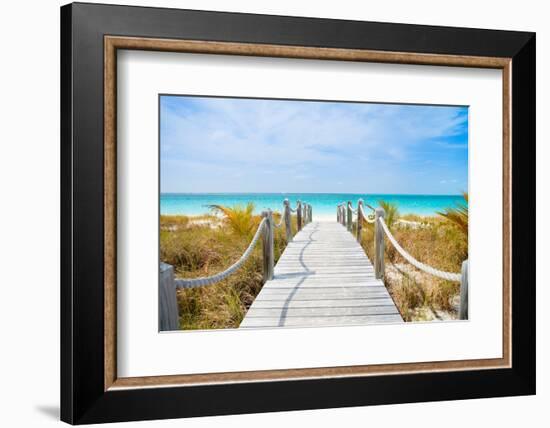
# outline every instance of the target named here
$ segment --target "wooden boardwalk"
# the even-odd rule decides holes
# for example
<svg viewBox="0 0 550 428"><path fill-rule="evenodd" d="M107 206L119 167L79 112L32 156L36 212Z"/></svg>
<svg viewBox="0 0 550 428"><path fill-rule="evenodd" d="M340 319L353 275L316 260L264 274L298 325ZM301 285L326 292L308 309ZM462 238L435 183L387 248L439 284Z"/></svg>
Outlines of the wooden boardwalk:
<svg viewBox="0 0 550 428"><path fill-rule="evenodd" d="M240 328L299 327L361 325L376 323L394 323L403 321L382 281L375 278L373 266L352 234L343 226L336 222L310 222L300 231L287 246L274 269L274 278L266 282L241 323Z"/></svg>

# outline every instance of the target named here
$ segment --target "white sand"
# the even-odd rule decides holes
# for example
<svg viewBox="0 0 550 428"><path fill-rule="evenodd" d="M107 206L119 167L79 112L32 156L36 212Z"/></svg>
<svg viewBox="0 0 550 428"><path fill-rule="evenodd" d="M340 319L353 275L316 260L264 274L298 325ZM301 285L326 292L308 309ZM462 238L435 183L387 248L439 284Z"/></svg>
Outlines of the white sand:
<svg viewBox="0 0 550 428"><path fill-rule="evenodd" d="M315 222L336 222L336 214L332 215L317 215L314 213L313 212L312 221Z"/></svg>

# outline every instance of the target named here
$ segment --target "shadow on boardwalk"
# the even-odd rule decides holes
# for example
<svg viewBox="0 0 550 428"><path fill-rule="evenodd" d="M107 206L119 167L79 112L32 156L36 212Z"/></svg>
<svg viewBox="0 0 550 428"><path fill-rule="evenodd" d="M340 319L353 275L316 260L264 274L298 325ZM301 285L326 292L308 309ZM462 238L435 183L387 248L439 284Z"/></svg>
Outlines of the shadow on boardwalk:
<svg viewBox="0 0 550 428"><path fill-rule="evenodd" d="M275 267L274 278L266 283L250 308L240 326L241 328L300 327L354 325L403 322L382 281L375 278L373 267L362 248L348 231L338 223L311 222L302 229L287 246Z"/></svg>

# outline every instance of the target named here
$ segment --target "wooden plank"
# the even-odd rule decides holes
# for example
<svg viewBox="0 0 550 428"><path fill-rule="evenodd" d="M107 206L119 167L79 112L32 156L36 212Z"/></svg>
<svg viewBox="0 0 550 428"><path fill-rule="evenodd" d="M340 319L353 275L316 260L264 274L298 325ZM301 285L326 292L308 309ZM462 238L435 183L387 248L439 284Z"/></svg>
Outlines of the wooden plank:
<svg viewBox="0 0 550 428"><path fill-rule="evenodd" d="M302 273L294 272L290 272L283 274L276 275L272 281L275 283L289 282L290 283L295 284L297 280L309 281L310 282L316 281L321 282L328 282L336 280L339 278L346 278L350 283L355 282L375 283L380 286L380 281L371 273L353 273L349 274L341 273L343 274L318 273L313 271L311 272Z"/></svg>
<svg viewBox="0 0 550 428"><path fill-rule="evenodd" d="M313 316L317 317L338 316L383 315L391 315L399 313L393 304L392 305L378 306L341 306L331 307L287 308L287 306L271 308L258 308L256 307L248 312L247 317L277 317L284 318Z"/></svg>
<svg viewBox="0 0 550 428"><path fill-rule="evenodd" d="M393 300L390 298L384 297L380 298L350 299L330 300L292 300L287 303L285 299L279 300L274 299L270 300L265 299L254 301L254 309L281 308L281 309L286 308L335 307L357 307L380 306L395 306Z"/></svg>
<svg viewBox="0 0 550 428"><path fill-rule="evenodd" d="M274 280L281 279L299 277L312 277L316 276L321 277L327 277L337 276L341 277L345 276L348 277L371 278L372 280L376 280L376 278L373 271L371 270L360 268L353 268L347 269L343 267L328 267L326 268L313 268L305 270L293 269L281 269L274 273Z"/></svg>
<svg viewBox="0 0 550 428"><path fill-rule="evenodd" d="M322 287L326 287L337 286L341 285L342 278L336 279L323 279L323 280L312 278L307 278L298 286L301 288ZM353 278L353 280L349 279L345 280L345 284L349 286L359 286L372 288L373 287L379 287L379 283L372 281L367 281L363 279L359 278ZM295 282L289 281L274 281L270 286L270 288L287 288L291 286L295 285Z"/></svg>
<svg viewBox="0 0 550 428"><path fill-rule="evenodd" d="M344 317L298 317L281 320L277 317L265 318L246 317L241 324L239 328L263 328L286 327L326 327L339 326L362 325L381 323L402 323L403 321L400 315L372 315L368 316Z"/></svg>
<svg viewBox="0 0 550 428"><path fill-rule="evenodd" d="M303 300L316 300L349 299L379 298L388 296L387 290L365 291L360 289L358 290L348 290L344 291L336 289L337 290L327 290L316 288L308 288L304 289L285 289L263 290L257 298L258 300L267 299L274 299Z"/></svg>
<svg viewBox="0 0 550 428"><path fill-rule="evenodd" d="M382 281L376 278L374 268L355 238L339 223L310 223L305 224L288 245L275 266L273 279L266 282L248 311L240 326L244 328L299 327L350 325L402 322L401 317Z"/></svg>

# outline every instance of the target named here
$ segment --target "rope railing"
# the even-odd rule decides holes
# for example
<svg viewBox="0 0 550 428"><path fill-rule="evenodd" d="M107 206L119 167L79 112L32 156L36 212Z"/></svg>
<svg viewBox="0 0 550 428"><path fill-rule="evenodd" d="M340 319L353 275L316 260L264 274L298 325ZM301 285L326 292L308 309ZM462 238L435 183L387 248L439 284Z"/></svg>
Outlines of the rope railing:
<svg viewBox="0 0 550 428"><path fill-rule="evenodd" d="M275 229L276 228L279 228L285 223L284 212L281 216L281 218L279 222L280 223L274 224Z"/></svg>
<svg viewBox="0 0 550 428"><path fill-rule="evenodd" d="M373 224L375 221L375 215L373 214L365 214L364 210L363 205L360 205L359 208L359 212L363 220L364 220L368 223ZM374 210L370 205L366 204L364 205L372 209L374 213Z"/></svg>
<svg viewBox="0 0 550 428"><path fill-rule="evenodd" d="M403 258L418 269L427 273L445 280L452 281L461 282L461 274L448 272L436 269L415 259L414 257L405 250L403 248L397 241L389 229L382 216L378 220L385 234L389 240Z"/></svg>
<svg viewBox="0 0 550 428"><path fill-rule="evenodd" d="M356 210L354 209L351 201L337 205L337 221L352 232L355 224L357 241L361 243L363 221L374 224L375 228L374 253L374 262L375 276L379 279L384 277L385 269L384 263L385 243L384 236L386 236L393 246L404 259L418 269L433 276L449 281L460 282L460 296L459 319L468 319L468 260L463 261L461 273L455 273L439 270L417 260L400 245L389 229L384 219L385 215L385 211L380 207L376 209L359 199ZM365 213L364 208L365 206L374 211L374 215ZM357 220L354 222L354 214Z"/></svg>
<svg viewBox="0 0 550 428"><path fill-rule="evenodd" d="M274 268L274 229L285 225L285 238L288 243L293 240L291 213L296 211L298 231L304 226L312 221L312 205L298 201L295 209L291 208L289 200L285 199L283 203L283 212L280 220L276 225L273 220L273 213L270 209L262 212L262 218L250 243L239 259L229 267L223 271L207 277L191 278L174 278L174 267L165 263L160 262L159 301L159 327L161 331L178 329L179 322L178 307L176 293L176 289L184 289L210 286L225 279L235 273L249 258L258 241L262 239L263 259L263 278L264 282L273 278Z"/></svg>
<svg viewBox="0 0 550 428"><path fill-rule="evenodd" d="M282 217L276 225L273 220L273 213L270 209L262 212L262 219L258 225L255 233L247 248L238 260L226 269L221 272L206 277L192 278L174 278L174 267L166 263L160 262L159 299L159 327L161 331L178 329L179 323L178 307L176 290L210 286L231 276L248 260L259 240L262 239L263 261L263 278L264 282L273 278L274 270L274 229L285 225L285 236L287 243L293 240L291 212L296 212L298 231L304 226L312 221L312 205L298 201L295 209L291 208L289 200L284 199Z"/></svg>
<svg viewBox="0 0 550 428"><path fill-rule="evenodd" d="M214 284L226 278L238 270L249 257L263 232L267 233L269 239L273 240L273 232L272 228L279 228L285 225L287 242L292 241L291 218L290 212L296 212L298 219L298 230L301 230L302 226L312 221L312 205L298 201L296 209L291 208L288 199L284 199L284 208L279 223L275 224L273 221L273 214L271 210L262 212L262 219L248 247L239 259L232 265L223 271L219 273L206 277L193 278L187 279L174 279L175 288L193 288L207 286ZM273 242L268 243L266 243L273 248ZM274 250L267 248L263 252ZM271 279L272 275L268 275L267 279ZM268 271L274 268L268 266Z"/></svg>
<svg viewBox="0 0 550 428"><path fill-rule="evenodd" d="M240 258L232 265L223 271L207 277L203 277L188 279L175 279L176 288L193 288L212 285L226 278L238 270L251 254L264 228L268 223L268 218L264 217L261 221L250 244Z"/></svg>
<svg viewBox="0 0 550 428"><path fill-rule="evenodd" d="M353 228L354 221L353 220L354 215L357 217L356 222L358 230L357 233L357 239L360 240L360 234L362 227L362 220L363 220L369 223L374 223L374 215L370 214L366 215L364 211L364 206L366 206L374 211L374 209L370 205L366 204L360 198L357 205L357 208L354 209L351 201L343 203L337 205L337 221L344 226L351 232Z"/></svg>

